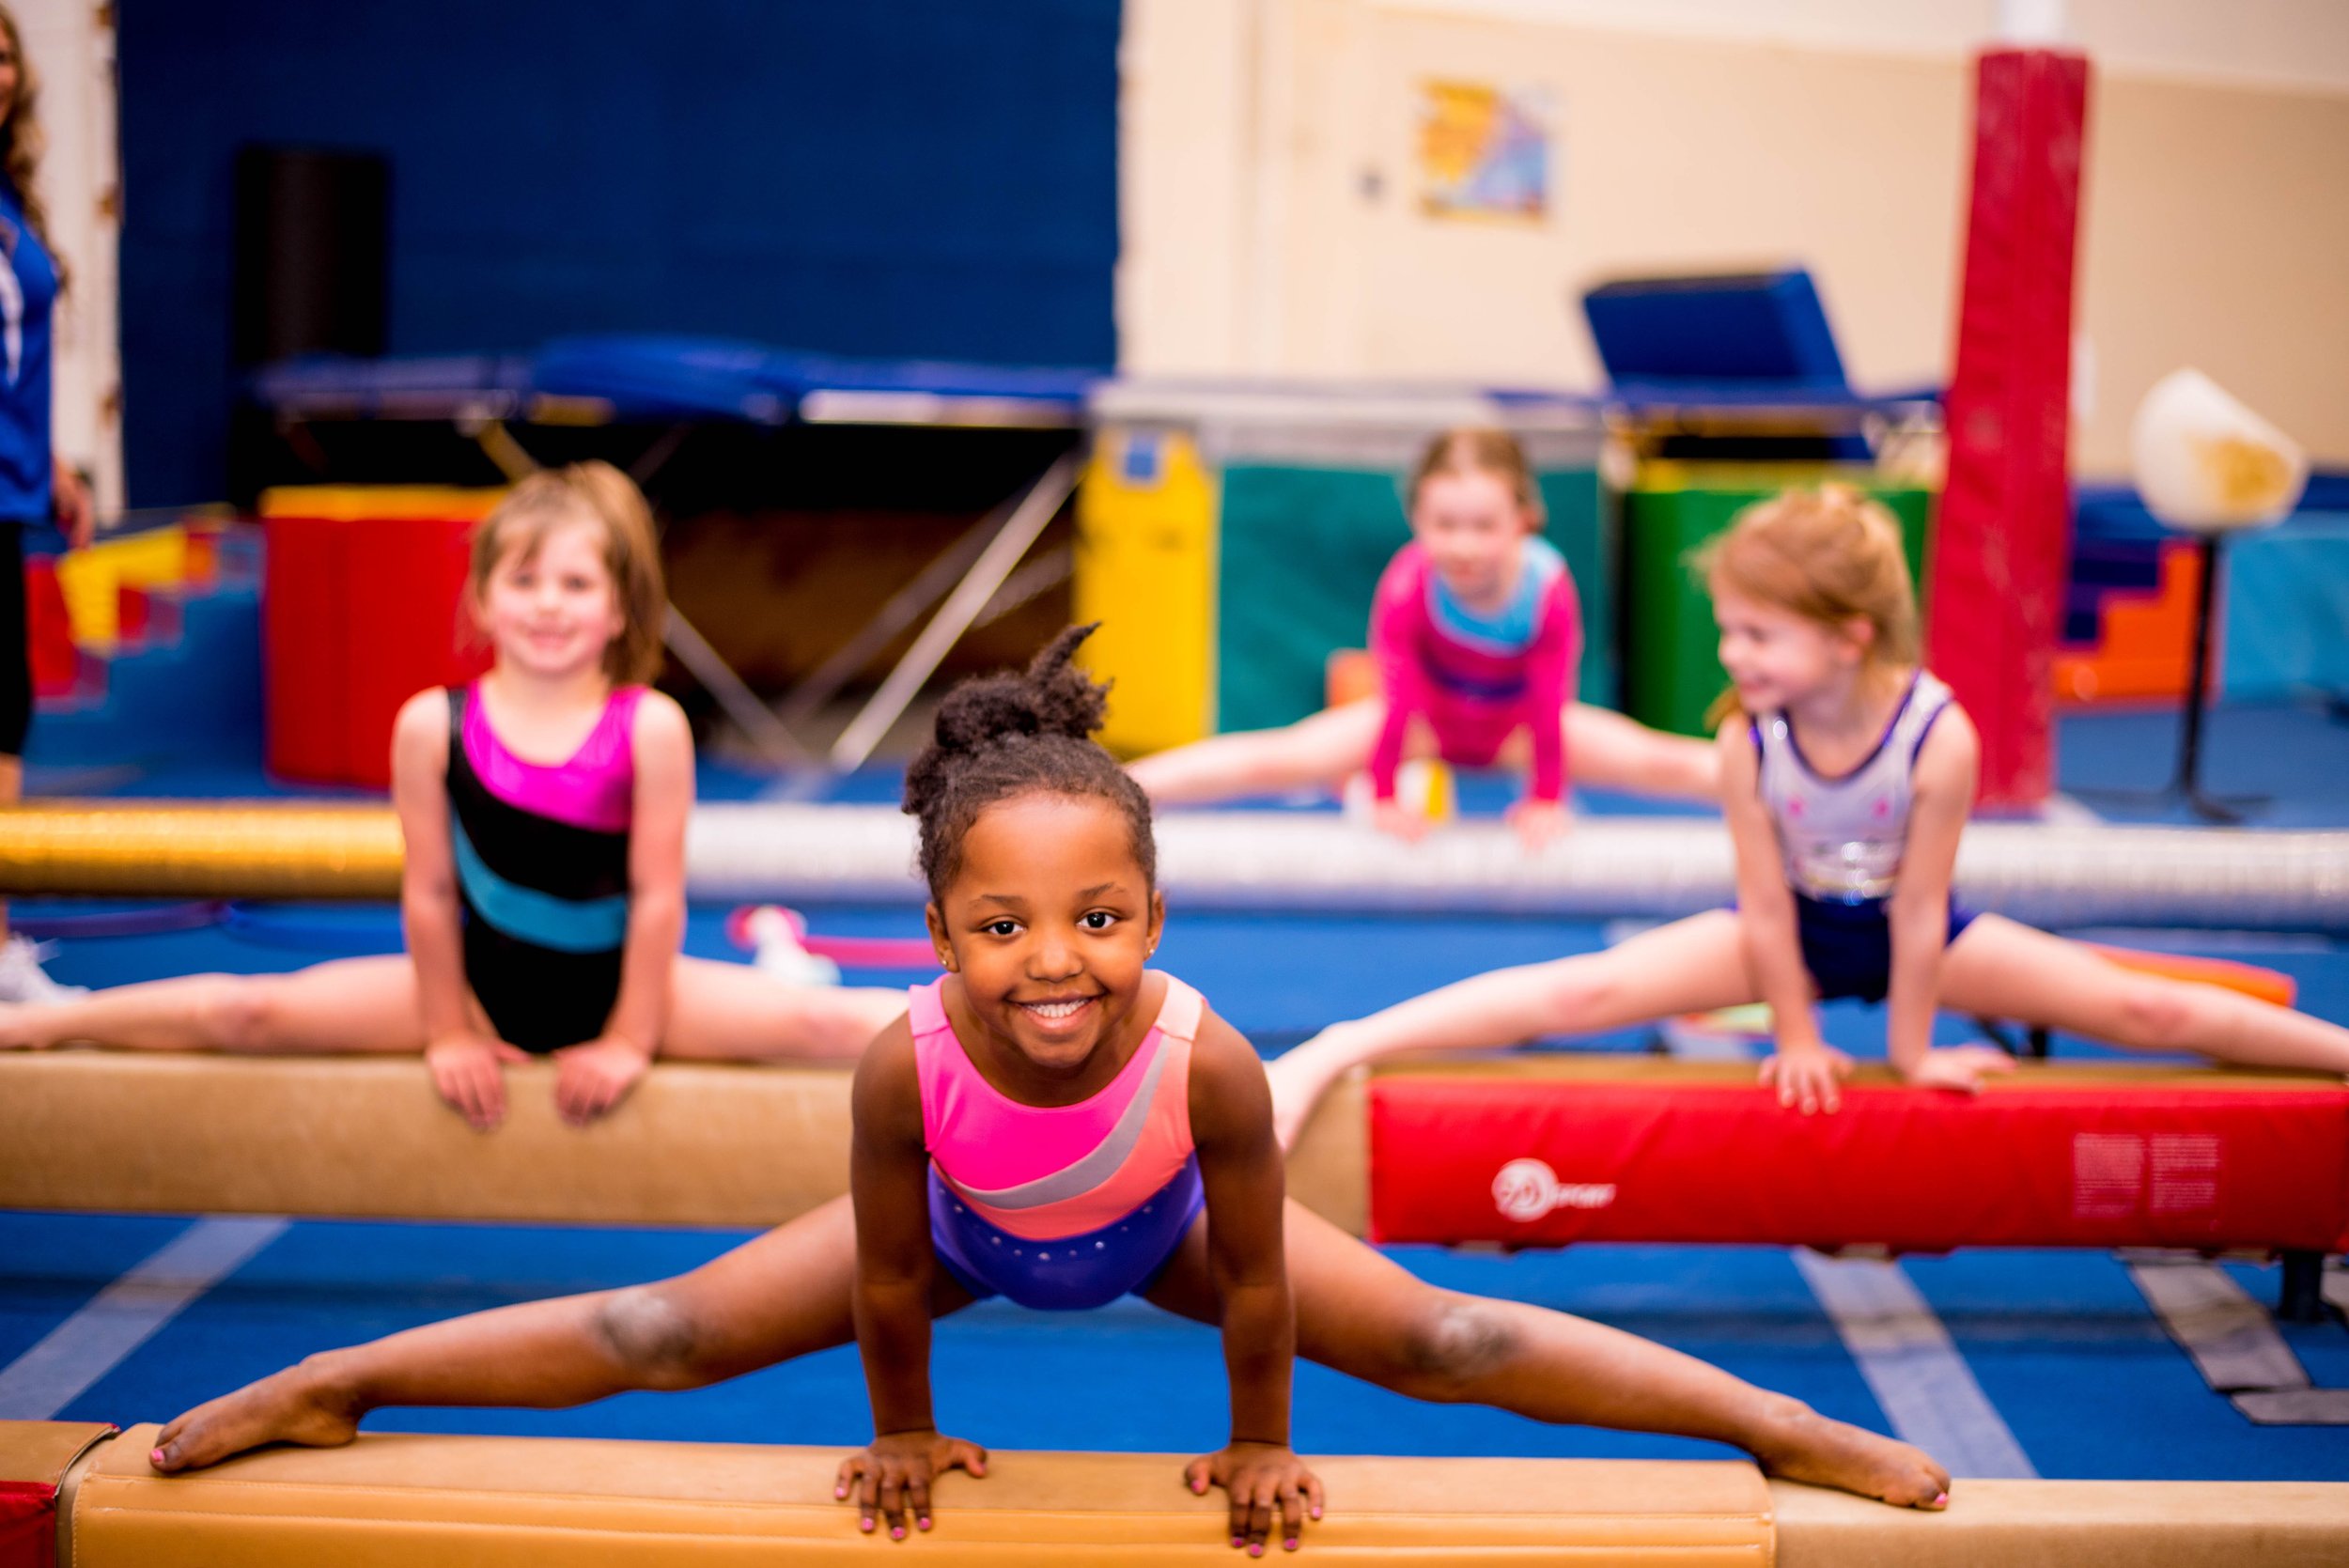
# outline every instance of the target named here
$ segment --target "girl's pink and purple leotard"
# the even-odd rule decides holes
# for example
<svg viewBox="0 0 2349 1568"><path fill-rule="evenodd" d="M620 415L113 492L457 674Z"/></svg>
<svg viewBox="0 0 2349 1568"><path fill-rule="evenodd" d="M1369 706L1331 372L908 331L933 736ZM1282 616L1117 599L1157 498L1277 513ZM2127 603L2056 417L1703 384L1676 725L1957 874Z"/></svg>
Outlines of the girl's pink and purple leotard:
<svg viewBox="0 0 2349 1568"><path fill-rule="evenodd" d="M1148 1287L1171 1258L1205 1203L1190 1121L1188 1079L1192 1044L1205 1005L1198 991L1167 975L1159 1017L1134 1054L1109 1086L1077 1105L1040 1108L1014 1101L988 1083L972 1062L944 1011L941 980L910 989L910 1014L929 1171L929 1229L940 1264L976 1298L998 1296L1041 1310L1086 1310Z"/></svg>
<svg viewBox="0 0 2349 1568"><path fill-rule="evenodd" d="M1417 541L1398 551L1380 579L1374 602L1369 635L1388 706L1368 768L1377 799L1392 800L1412 717L1427 722L1444 760L1466 767L1490 767L1507 737L1521 725L1530 729L1533 765L1528 798L1553 802L1562 799L1567 772L1561 720L1579 652L1580 633L1576 588L1562 555L1544 539L1528 537L1517 584L1508 603L1495 613L1473 613L1456 601Z"/></svg>

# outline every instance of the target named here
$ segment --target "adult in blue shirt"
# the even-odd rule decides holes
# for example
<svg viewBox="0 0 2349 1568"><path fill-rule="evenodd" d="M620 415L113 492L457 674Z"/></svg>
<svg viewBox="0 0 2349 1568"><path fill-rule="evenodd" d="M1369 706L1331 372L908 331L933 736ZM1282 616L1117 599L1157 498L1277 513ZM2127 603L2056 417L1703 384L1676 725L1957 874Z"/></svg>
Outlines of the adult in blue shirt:
<svg viewBox="0 0 2349 1568"><path fill-rule="evenodd" d="M52 438L52 319L64 278L48 241L46 212L34 178L46 142L36 115L38 79L24 57L17 20L0 4L0 804L13 804L21 796L23 750L32 710L23 566L23 530L55 520L71 546L88 542L92 519L89 493L78 476L56 458ZM0 1001L53 1001L62 990L42 971L35 947L21 937L10 936L0 948ZM0 932L6 932L5 905L0 905Z"/></svg>

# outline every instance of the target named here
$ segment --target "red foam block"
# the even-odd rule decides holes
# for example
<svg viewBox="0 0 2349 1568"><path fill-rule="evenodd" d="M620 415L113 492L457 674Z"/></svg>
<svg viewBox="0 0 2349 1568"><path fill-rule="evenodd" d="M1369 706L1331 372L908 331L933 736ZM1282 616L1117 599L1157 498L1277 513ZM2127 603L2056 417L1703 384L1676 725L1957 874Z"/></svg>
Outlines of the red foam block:
<svg viewBox="0 0 2349 1568"><path fill-rule="evenodd" d="M2139 1085L2002 1083L1975 1097L1893 1086L1851 1085L1837 1114L1802 1117L1753 1084L1411 1074L1374 1079L1370 1092L1371 1231L1377 1241L1554 1245L1583 1241L1770 1243L1939 1252L1963 1246L2155 1246L2339 1250L2349 1242L2349 1088L2286 1084L2198 1092L2170 1078Z"/></svg>

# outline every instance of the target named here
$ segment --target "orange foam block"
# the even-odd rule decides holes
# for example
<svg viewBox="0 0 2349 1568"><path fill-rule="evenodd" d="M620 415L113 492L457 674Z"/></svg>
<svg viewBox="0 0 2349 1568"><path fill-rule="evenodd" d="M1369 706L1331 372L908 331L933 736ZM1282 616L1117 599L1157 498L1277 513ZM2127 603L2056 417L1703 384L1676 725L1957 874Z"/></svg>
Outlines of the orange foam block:
<svg viewBox="0 0 2349 1568"><path fill-rule="evenodd" d="M2296 999L2296 980L2279 971L2232 960L2087 944L2107 960L2132 970L2217 986L2280 1006L2291 1007Z"/></svg>
<svg viewBox="0 0 2349 1568"><path fill-rule="evenodd" d="M2202 564L2199 552L2184 543L2170 543L2160 549L2157 587L2150 593L2115 592L2105 598L2100 642L2088 651L2059 651L2054 661L2055 689L2059 699L2077 702L2184 696L2189 678L2194 608Z"/></svg>

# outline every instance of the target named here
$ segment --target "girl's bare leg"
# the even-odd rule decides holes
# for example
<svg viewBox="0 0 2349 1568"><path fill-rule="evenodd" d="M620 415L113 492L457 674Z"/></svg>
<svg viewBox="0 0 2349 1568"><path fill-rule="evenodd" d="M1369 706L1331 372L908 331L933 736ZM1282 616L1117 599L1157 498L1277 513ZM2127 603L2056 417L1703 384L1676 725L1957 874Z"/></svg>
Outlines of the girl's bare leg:
<svg viewBox="0 0 2349 1568"><path fill-rule="evenodd" d="M793 986L750 965L680 955L673 970L668 1022L661 1051L666 1059L713 1061L842 1061L854 1060L880 1029L906 1013L904 991L879 987Z"/></svg>
<svg viewBox="0 0 2349 1568"><path fill-rule="evenodd" d="M54 1003L0 1005L0 1048L47 1048L71 1040L121 1048L238 1052L421 1052L425 1044L413 966L404 955L339 959L285 974L187 976L109 988Z"/></svg>
<svg viewBox="0 0 2349 1568"><path fill-rule="evenodd" d="M1561 717L1574 782L1591 786L1660 797L1716 802L1719 800L1719 760L1711 741L1655 730L1617 711L1577 702L1569 704Z"/></svg>
<svg viewBox="0 0 2349 1568"><path fill-rule="evenodd" d="M1219 736L1136 760L1128 770L1158 804L1208 803L1244 795L1276 793L1319 785L1334 788L1367 764L1384 717L1384 704L1370 697L1318 713L1283 728Z"/></svg>
<svg viewBox="0 0 2349 1568"><path fill-rule="evenodd" d="M350 1441L364 1414L385 1405L568 1406L630 1389L698 1387L852 1340L850 1295L855 1251L852 1203L845 1195L682 1276L657 1283L509 1306L410 1330L364 1345L323 1353L176 1418L159 1434L159 1469L197 1468L269 1441L330 1446ZM969 1297L941 1271L932 1304L941 1315L967 1305Z"/></svg>
<svg viewBox="0 0 2349 1568"><path fill-rule="evenodd" d="M1797 1400L1761 1389L1695 1358L1585 1319L1525 1304L1472 1296L1434 1287L1291 1200L1283 1220L1300 1355L1394 1391L1433 1402L1485 1404L1546 1421L1665 1433L1728 1443L1750 1452L1769 1473L1915 1507L1941 1507L1950 1483L1946 1470L1910 1445L1820 1416ZM1149 1298L1164 1308L1212 1324L1218 1301L1208 1269L1203 1220Z"/></svg>
<svg viewBox="0 0 2349 1568"><path fill-rule="evenodd" d="M1487 972L1405 1001L1363 1019L1334 1024L1268 1064L1276 1127L1284 1149L1291 1147L1318 1099L1338 1078L1355 1066L1407 1049L1496 1048L1548 1035L1598 1032L1650 1019L1752 1002L1760 994L1747 969L1740 926L1734 912L1717 909L1640 934L1603 952Z"/></svg>
<svg viewBox="0 0 2349 1568"><path fill-rule="evenodd" d="M1940 1002L1949 1009L2061 1030L2137 1049L2195 1052L2237 1064L2303 1068L2349 1075L2349 1030L2320 1018L2215 986L2125 970L2078 944L1992 914L1983 914L1952 943L1941 965Z"/></svg>

